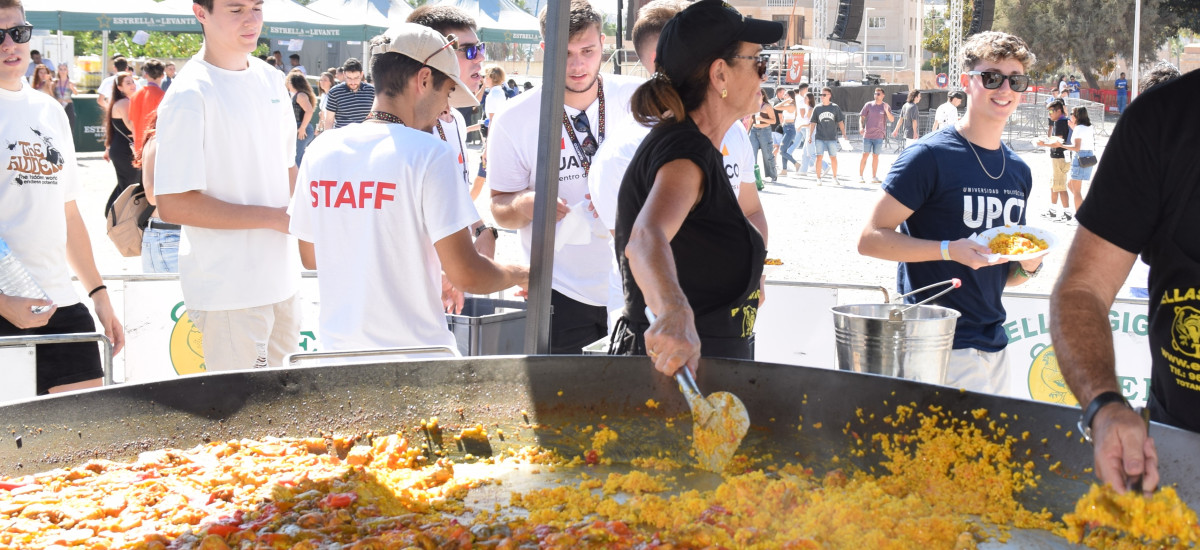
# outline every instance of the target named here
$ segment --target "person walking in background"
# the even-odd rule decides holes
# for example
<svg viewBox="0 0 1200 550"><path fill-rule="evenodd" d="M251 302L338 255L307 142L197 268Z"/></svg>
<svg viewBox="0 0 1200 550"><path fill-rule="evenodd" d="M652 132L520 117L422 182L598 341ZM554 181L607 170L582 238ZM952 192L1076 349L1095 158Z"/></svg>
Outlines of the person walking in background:
<svg viewBox="0 0 1200 550"><path fill-rule="evenodd" d="M1117 105L1119 114L1123 114L1128 101L1129 84L1125 73L1121 72L1118 79L1115 82L1115 87L1117 95Z"/></svg>
<svg viewBox="0 0 1200 550"><path fill-rule="evenodd" d="M165 76L165 68L161 61L152 58L143 66L143 71L147 79L147 84L136 92L130 99L129 118L134 138L135 156L139 156L143 146L147 123L150 115L156 112L165 93L161 88L161 83Z"/></svg>
<svg viewBox="0 0 1200 550"><path fill-rule="evenodd" d="M1070 216L1070 205L1067 182L1067 176L1071 168L1065 157L1064 151L1061 147L1051 146L1056 140L1044 141L1039 141L1038 145L1048 147L1052 168L1052 184L1050 189L1051 203L1049 210L1042 216L1053 221L1060 221ZM1049 127L1047 133L1048 138L1056 138L1059 145L1067 143L1071 129L1062 100L1057 100L1048 106L1049 116ZM1060 200L1064 211L1062 215L1057 212L1056 205Z"/></svg>
<svg viewBox="0 0 1200 550"><path fill-rule="evenodd" d="M299 71L303 75L307 76L307 72L305 67L300 63L300 58L299 54L294 53L289 56L289 60L290 66L287 68L288 72L295 70Z"/></svg>
<svg viewBox="0 0 1200 550"><path fill-rule="evenodd" d="M793 170L799 169L799 162L792 157L791 152L794 148L797 134L795 122L797 118L797 111L794 90L784 90L784 99L776 104L775 108L780 117L783 133L783 137L780 147L779 154L781 161L781 168L778 174L782 176L788 175L788 163L791 162Z"/></svg>
<svg viewBox="0 0 1200 550"><path fill-rule="evenodd" d="M316 132L318 135L328 129L332 129L335 122L332 116L327 110L328 94L332 87L336 85L335 73L332 69L322 73L318 80L318 88L316 91L318 98L317 113L317 122Z"/></svg>
<svg viewBox="0 0 1200 550"><path fill-rule="evenodd" d="M815 147L815 157L817 180L819 186L823 183L822 164L822 155L828 152L833 183L840 184L837 174L837 154L839 147L837 140L838 132L845 140L846 134L844 119L844 114L839 105L832 103L832 93L829 88L825 88L820 91L821 105L814 108L810 122L810 141Z"/></svg>
<svg viewBox="0 0 1200 550"><path fill-rule="evenodd" d="M1066 142L1061 144L1052 144L1050 146L1073 151L1068 178L1067 187L1073 197L1076 211L1083 203L1082 182L1090 180L1094 165L1084 166L1080 163L1082 158L1094 157L1095 144L1094 131L1091 125L1086 107L1077 107L1072 110L1069 120L1070 135ZM1064 212L1059 221L1072 225L1077 225L1073 211L1064 205Z"/></svg>
<svg viewBox="0 0 1200 550"><path fill-rule="evenodd" d="M761 165L763 178L769 179L770 183L776 183L778 175L776 171L773 145L772 126L777 123L776 112L770 103L765 90L761 90L761 102L759 110L754 116L754 121L750 131L750 139L752 147L752 154L757 164L760 152L762 160Z"/></svg>
<svg viewBox="0 0 1200 550"><path fill-rule="evenodd" d="M899 133L903 132L906 148L914 144L919 137L919 108L920 90L911 90L908 95L906 103L901 109L900 122L895 128L892 133L892 137L897 137Z"/></svg>
<svg viewBox="0 0 1200 550"><path fill-rule="evenodd" d="M291 95L291 104L297 125L295 165L299 166L308 145L315 136L314 114L316 103L316 98L304 74L296 68L289 72L284 84Z"/></svg>
<svg viewBox="0 0 1200 550"><path fill-rule="evenodd" d="M287 91L279 73L252 55L263 26L263 12L249 9L246 0L197 0L192 9L204 32L204 45L180 72L158 111L155 192L159 216L166 222L184 226L178 265L187 314L202 335L205 366L209 372L282 365L284 356L298 350L300 323L300 270L298 244L289 234L288 206L295 177L296 124Z"/></svg>
<svg viewBox="0 0 1200 550"><path fill-rule="evenodd" d="M25 74L25 78L31 82L37 67L46 67L52 74L55 70L55 65L49 58L43 58L38 50L31 50L30 52L31 60L26 69Z"/></svg>
<svg viewBox="0 0 1200 550"><path fill-rule="evenodd" d="M172 83L176 73L176 66L174 62L167 62L164 66L164 78L160 86L164 92L168 91L170 86Z"/></svg>
<svg viewBox="0 0 1200 550"><path fill-rule="evenodd" d="M141 255L143 273L178 273L178 254L181 235L181 226L174 224L167 224L154 212L148 220L143 232ZM156 205L154 178L157 155L157 142L155 138L158 118L157 111L153 111L148 117L143 145L140 155L135 156L135 166L142 171L142 183L148 202L152 205Z"/></svg>
<svg viewBox="0 0 1200 550"><path fill-rule="evenodd" d="M52 69L40 64L34 68L32 79L30 83L31 87L54 98L54 79Z"/></svg>
<svg viewBox="0 0 1200 550"><path fill-rule="evenodd" d="M112 63L113 74L103 79L97 89L97 103L102 110L108 110L109 108L117 74L124 72L129 72L129 62L122 56L118 54L113 56Z"/></svg>
<svg viewBox="0 0 1200 550"><path fill-rule="evenodd" d="M330 90L326 104L327 113L334 118L333 128L340 128L353 123L363 122L366 118L374 98L375 90L372 84L364 82L363 68L361 62L355 58L350 58L342 66L345 82L336 85Z"/></svg>
<svg viewBox="0 0 1200 550"><path fill-rule="evenodd" d="M876 87L873 94L874 99L864 105L860 112L861 123L860 132L863 138L863 153L860 163L860 183L867 183L864 173L868 157L870 157L872 170L872 183L882 183L877 176L879 156L883 148L883 142L886 137L886 128L888 123L894 122L894 117L891 113L890 106L884 102L884 89Z"/></svg>
<svg viewBox="0 0 1200 550"><path fill-rule="evenodd" d="M961 91L953 91L948 96L947 102L939 106L935 112L933 125L931 133L947 127L954 126L957 122L959 118L959 113L958 109L967 96Z"/></svg>
<svg viewBox="0 0 1200 550"><path fill-rule="evenodd" d="M130 127L129 112L129 96L137 92L133 77L129 72L117 73L111 97L112 101L106 115L105 126L106 130L104 159L111 162L116 173L117 182L106 203L105 216L118 196L129 186L140 181L139 171L133 166L134 150L135 141Z"/></svg>
<svg viewBox="0 0 1200 550"><path fill-rule="evenodd" d="M503 86L505 78L505 74L504 69L496 65L491 65L484 70L484 87L486 92L485 107L485 121L482 126L489 129L495 116L503 111L508 97L505 93Z"/></svg>
<svg viewBox="0 0 1200 550"><path fill-rule="evenodd" d="M799 146L801 147L801 164L799 170L799 175L808 177L815 164L816 158L815 146L812 139L813 131L812 126L809 122L812 118L813 111L817 102L815 94L811 92L804 92L802 100L799 104L798 120L800 124L798 128L800 132Z"/></svg>
<svg viewBox="0 0 1200 550"><path fill-rule="evenodd" d="M71 80L69 74L69 67L64 63L59 65L55 81L54 96L63 107L68 117L69 124L72 129L75 127L75 122L76 116L73 96L77 95L77 89L75 85Z"/></svg>
<svg viewBox="0 0 1200 550"><path fill-rule="evenodd" d="M1069 97L1072 99L1079 99L1081 87L1075 75L1071 75L1069 80L1067 84Z"/></svg>

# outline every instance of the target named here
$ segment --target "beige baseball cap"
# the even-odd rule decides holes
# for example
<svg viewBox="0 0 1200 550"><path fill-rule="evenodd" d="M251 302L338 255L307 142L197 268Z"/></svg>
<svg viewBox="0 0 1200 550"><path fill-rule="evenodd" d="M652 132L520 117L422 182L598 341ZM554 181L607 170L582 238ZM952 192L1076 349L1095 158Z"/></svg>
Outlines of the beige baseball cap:
<svg viewBox="0 0 1200 550"><path fill-rule="evenodd" d="M479 103L460 77L458 60L455 50L458 42L451 42L444 36L429 27L412 23L404 23L390 28L383 34L371 39L370 54L397 53L418 61L444 74L452 79L456 87L455 91L450 94L449 102L451 107L457 108L478 106Z"/></svg>

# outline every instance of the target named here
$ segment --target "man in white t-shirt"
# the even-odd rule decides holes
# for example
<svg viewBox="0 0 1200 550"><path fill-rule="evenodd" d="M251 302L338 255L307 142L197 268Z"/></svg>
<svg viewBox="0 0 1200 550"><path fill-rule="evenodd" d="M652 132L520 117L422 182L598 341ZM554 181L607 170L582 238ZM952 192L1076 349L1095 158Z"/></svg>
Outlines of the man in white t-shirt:
<svg viewBox="0 0 1200 550"><path fill-rule="evenodd" d="M9 147L0 150L0 238L50 300L34 299L0 294L0 337L96 332L96 328L88 308L81 303L71 279L72 270L89 294L106 336L112 341L116 353L123 347L124 335L96 266L87 232L75 202L80 190L71 130L65 112L54 98L31 88L24 80L24 70L30 59L31 26L25 26L25 12L20 0L0 0L0 27L7 30L0 39L0 85L0 133ZM101 386L103 373L95 343L43 344L36 349L36 391L38 395ZM47 311L35 313L33 307L49 307ZM9 256L8 252L0 250L0 257Z"/></svg>
<svg viewBox="0 0 1200 550"><path fill-rule="evenodd" d="M934 123L931 132L947 127L955 125L959 118L959 114L958 109L965 98L965 93L961 91L953 91L948 96L948 101L939 106L935 112Z"/></svg>
<svg viewBox="0 0 1200 550"><path fill-rule="evenodd" d="M475 30L476 22L463 10L453 5L441 4L425 4L415 9L405 21L432 28L444 36L454 36L457 42L456 55L459 65L459 77L473 95L481 88L483 77L481 72L484 55L484 45L479 39ZM431 131L443 141L450 144L456 153L456 174L460 175L464 186L470 187L471 181L465 152L467 133L480 129L478 124L468 127L458 108L479 105L476 100L467 105L456 104L452 97L451 108L440 116ZM476 250L489 259L494 257L496 242L499 234L495 227L486 226L480 218L471 225L471 232L475 239ZM455 314L461 309L461 293L452 296L456 302Z"/></svg>
<svg viewBox="0 0 1200 550"><path fill-rule="evenodd" d="M300 313L298 296L300 268L296 242L289 234L287 208L295 175L295 123L290 98L278 71L251 55L263 25L262 13L252 9L253 0L198 0L192 10L205 31L204 47L181 70L159 107L155 191L159 215L165 222L183 225L179 254L180 280L190 319L202 333L205 367L210 371L282 365L283 356L298 349Z"/></svg>
<svg viewBox="0 0 1200 550"><path fill-rule="evenodd" d="M112 66L113 74L103 79L100 84L97 90L97 102L102 111L107 111L109 106L109 99L112 95L113 87L115 83L116 75L121 72L125 72L129 70L129 65L127 60L119 55L114 55L112 59Z"/></svg>
<svg viewBox="0 0 1200 550"><path fill-rule="evenodd" d="M618 194L624 174L638 147L650 130L630 119L629 125L615 133L613 138L600 147L594 158L588 181L592 204L600 220L610 232L614 230ZM721 148L726 175L744 213L766 240L767 224L753 174L754 156L746 127L739 121L734 123L724 137ZM692 2L685 0L654 0L640 9L632 31L633 44L640 60L647 72L653 74L658 37L668 20ZM624 309L624 292L614 250L609 254L612 262L607 306L610 331ZM614 242L609 239L610 249Z"/></svg>
<svg viewBox="0 0 1200 550"><path fill-rule="evenodd" d="M459 64L449 42L435 29L412 23L399 24L371 42L372 66L377 91L367 121L323 133L305 153L291 207L291 230L299 237L306 267L318 269L321 300L320 334L325 350L341 350L440 345L455 349L455 338L448 329L442 302L442 269L456 288L483 295L528 282L527 267L496 264L474 250L468 228L479 216L456 169L454 148L430 133L439 115L453 104L468 106L475 102L471 89L458 78Z"/></svg>
<svg viewBox="0 0 1200 550"><path fill-rule="evenodd" d="M564 95L564 121L551 121L562 129L557 215L561 227L576 228L570 233L558 231L552 282L551 353L580 354L583 347L607 335L606 305L611 252L607 242L609 235L588 210L587 173L598 146L631 119L629 100L641 80L617 75L599 75L604 50L600 16L586 0L572 0ZM519 230L526 255L531 249L535 177L540 162L537 155L542 87L509 99L504 111L493 120L488 139L488 180L492 198L491 211L498 225ZM576 220L565 220L565 216L578 216ZM543 11L542 24L544 34L546 22Z"/></svg>
<svg viewBox="0 0 1200 550"><path fill-rule="evenodd" d="M289 57L289 61L290 65L287 69L287 71L294 70L299 70L302 74L307 75L306 69L300 62L300 58L299 54L292 53Z"/></svg>

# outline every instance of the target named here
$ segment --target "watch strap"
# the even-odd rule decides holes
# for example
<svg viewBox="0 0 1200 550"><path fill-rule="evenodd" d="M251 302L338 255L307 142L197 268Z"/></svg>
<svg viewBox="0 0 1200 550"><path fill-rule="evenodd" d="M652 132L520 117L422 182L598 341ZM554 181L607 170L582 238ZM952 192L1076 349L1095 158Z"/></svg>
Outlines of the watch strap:
<svg viewBox="0 0 1200 550"><path fill-rule="evenodd" d="M1086 440L1092 443L1092 423L1095 417L1103 407L1113 403L1120 403L1127 407L1131 406L1119 391L1106 391L1094 397L1084 410L1078 423L1078 427Z"/></svg>

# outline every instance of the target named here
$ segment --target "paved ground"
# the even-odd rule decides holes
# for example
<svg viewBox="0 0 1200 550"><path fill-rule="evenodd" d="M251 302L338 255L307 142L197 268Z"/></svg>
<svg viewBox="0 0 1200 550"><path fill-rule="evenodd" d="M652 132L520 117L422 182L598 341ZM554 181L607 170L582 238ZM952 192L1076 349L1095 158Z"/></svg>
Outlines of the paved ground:
<svg viewBox="0 0 1200 550"><path fill-rule="evenodd" d="M813 178L785 177L761 193L768 220L770 256L783 259L784 264L769 277L775 280L895 287L895 263L860 256L856 250L857 239L871 207L877 199L878 186L849 182L847 175L856 176L861 153L840 153L839 172L845 184L817 186ZM111 165L95 154L83 155L80 161L84 192L80 200L80 209L89 228L101 273L108 275L141 273L140 258L121 258L104 233L103 204L116 180ZM1049 293L1058 274L1067 248L1074 234L1075 227L1046 221L1039 216L1049 205L1049 163L1046 153L1033 150L1023 142L1012 144L1019 149L1027 149L1020 155L1031 167L1036 182L1028 209L1030 223L1053 232L1059 239L1059 250L1048 257L1042 276L1020 287L1021 292ZM502 234L498 250L498 258L513 261L522 257L515 234ZM896 154L883 154L879 167L881 179L896 158ZM1130 280L1134 286L1144 286L1145 273L1136 269ZM488 218L486 198L481 198L478 205L481 213ZM1129 281L1120 295L1129 297ZM470 153L477 158L478 150L476 146ZM488 196L486 188L481 197Z"/></svg>

